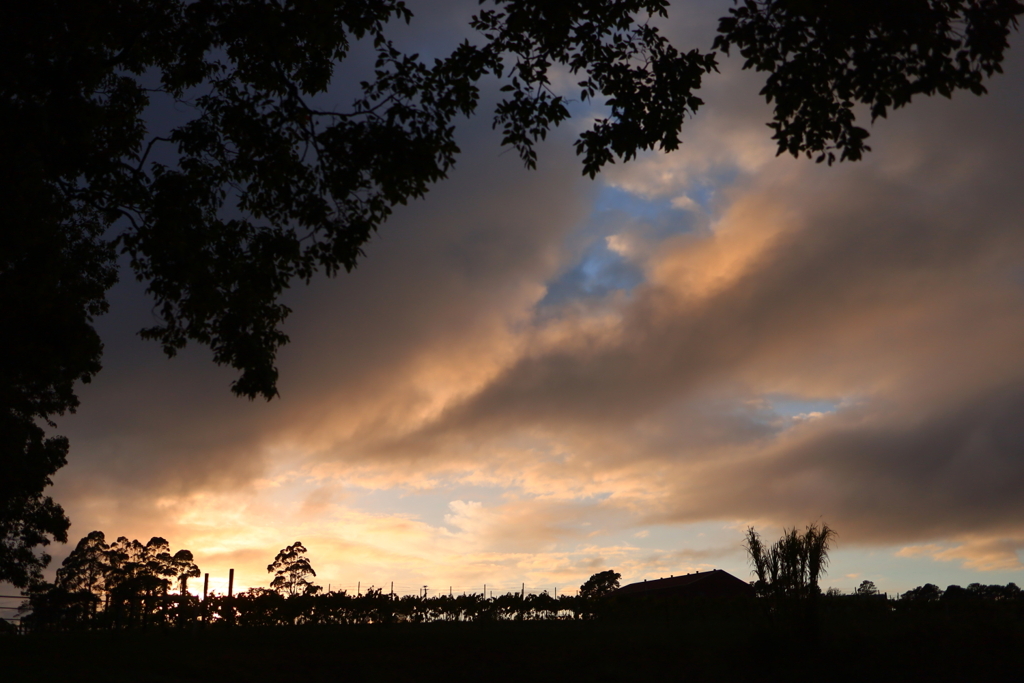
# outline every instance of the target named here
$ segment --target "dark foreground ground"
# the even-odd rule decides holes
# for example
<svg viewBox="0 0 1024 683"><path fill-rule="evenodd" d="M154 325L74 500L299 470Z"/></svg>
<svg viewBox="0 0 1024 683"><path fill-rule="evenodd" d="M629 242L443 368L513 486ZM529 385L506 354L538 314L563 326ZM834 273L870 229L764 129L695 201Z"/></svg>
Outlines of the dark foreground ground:
<svg viewBox="0 0 1024 683"><path fill-rule="evenodd" d="M694 618L633 621L454 623L386 625L84 632L0 637L0 681L111 681L193 681L303 683L326 681L645 681L1024 681L1024 629L1019 619L967 619L938 615L921 618L892 614L865 619L823 620L816 631L759 618L720 620Z"/></svg>

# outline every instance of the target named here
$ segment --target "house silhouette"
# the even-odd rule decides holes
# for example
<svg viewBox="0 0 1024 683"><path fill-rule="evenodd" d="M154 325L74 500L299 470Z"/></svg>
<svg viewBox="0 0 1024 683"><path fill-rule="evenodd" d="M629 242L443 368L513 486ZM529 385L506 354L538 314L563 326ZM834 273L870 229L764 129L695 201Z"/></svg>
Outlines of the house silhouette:
<svg viewBox="0 0 1024 683"><path fill-rule="evenodd" d="M709 597L714 598L723 597L754 597L753 587L746 582L720 569L652 580L646 580L624 586L613 594L618 597Z"/></svg>

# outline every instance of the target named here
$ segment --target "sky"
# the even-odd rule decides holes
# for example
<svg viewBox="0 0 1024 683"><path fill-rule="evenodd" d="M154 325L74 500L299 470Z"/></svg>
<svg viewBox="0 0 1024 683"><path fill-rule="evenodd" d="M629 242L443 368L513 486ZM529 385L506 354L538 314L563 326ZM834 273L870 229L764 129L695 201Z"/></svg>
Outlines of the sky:
<svg viewBox="0 0 1024 683"><path fill-rule="evenodd" d="M288 291L290 344L279 354L280 398L269 403L232 397L232 372L212 364L210 351L195 345L171 361L136 332L153 322L152 304L127 272L110 294L111 312L96 322L106 345L103 372L79 391L81 409L57 421L73 448L51 491L72 519L71 544L54 547L50 576L78 539L97 528L112 538L164 536L175 550L188 547L219 592L233 567L239 588L269 585L268 566L279 549L301 539L322 586L347 590L394 585L396 592L546 590L573 593L592 573L614 568L624 583L719 568L749 579L742 534L751 524L771 541L786 528L824 521L839 533L823 585L850 591L866 579L892 594L923 584L1020 583L1024 543L1024 199L1024 45L1017 34L1002 75L989 82L989 95L922 99L870 127L872 152L861 162L827 166L775 154L759 77L728 58L702 91L706 106L684 126L679 151L650 153L586 179L571 143L599 111L574 102L573 117L540 146L538 170L527 171L491 128L487 110L459 125L459 165L425 199L400 208L368 245L358 270ZM476 2L411 3L417 17L399 38L429 55L454 47ZM682 44L709 49L716 21L729 2L676 2L664 28Z"/></svg>

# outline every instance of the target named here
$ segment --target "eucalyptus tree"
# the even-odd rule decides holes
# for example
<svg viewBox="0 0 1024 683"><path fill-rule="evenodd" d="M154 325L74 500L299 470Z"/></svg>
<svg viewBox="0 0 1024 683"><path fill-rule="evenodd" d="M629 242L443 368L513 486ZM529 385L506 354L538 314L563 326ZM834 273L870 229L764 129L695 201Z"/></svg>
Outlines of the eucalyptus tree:
<svg viewBox="0 0 1024 683"><path fill-rule="evenodd" d="M72 610L77 616L72 621L103 625L131 626L153 620L162 620L170 605L168 590L175 584L182 594L176 602L186 601L187 578L200 575L190 550L180 550L172 555L168 541L156 536L145 544L122 536L108 544L102 531L94 531L83 537L57 570L54 585L38 582L30 589L30 604L37 613L36 622L62 620L58 612Z"/></svg>
<svg viewBox="0 0 1024 683"><path fill-rule="evenodd" d="M108 546L106 553L107 572L105 578L109 616L117 624L134 625L162 619L169 607L168 592L176 583L179 589L186 587L187 577L195 577L200 573L189 550L181 550L172 555L168 541L161 537L153 537L146 544L121 536Z"/></svg>
<svg viewBox="0 0 1024 683"><path fill-rule="evenodd" d="M76 547L65 559L56 573L56 585L72 592L86 591L100 597L110 588L110 577L111 567L108 544L102 531L93 531L79 541Z"/></svg>
<svg viewBox="0 0 1024 683"><path fill-rule="evenodd" d="M306 555L307 550L299 540L278 552L273 562L267 568L268 573L274 574L270 587L285 597L314 594L320 590L320 586L314 585L309 581L309 577L315 577L316 573L313 569Z"/></svg>

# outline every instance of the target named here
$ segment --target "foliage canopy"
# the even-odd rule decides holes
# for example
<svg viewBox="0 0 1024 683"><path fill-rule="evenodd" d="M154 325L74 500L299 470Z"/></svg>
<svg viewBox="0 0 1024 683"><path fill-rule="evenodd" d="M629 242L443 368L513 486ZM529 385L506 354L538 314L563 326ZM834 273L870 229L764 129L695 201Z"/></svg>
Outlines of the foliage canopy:
<svg viewBox="0 0 1024 683"><path fill-rule="evenodd" d="M592 575L585 583L580 586L579 595L585 599L594 599L603 597L611 594L620 587L621 574L612 570L607 570Z"/></svg>

